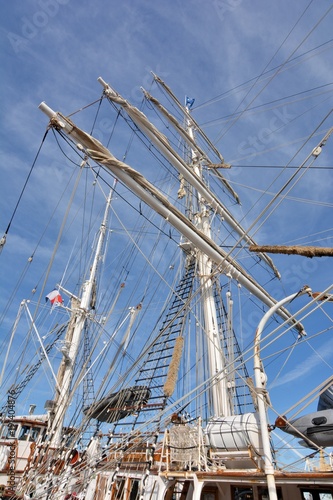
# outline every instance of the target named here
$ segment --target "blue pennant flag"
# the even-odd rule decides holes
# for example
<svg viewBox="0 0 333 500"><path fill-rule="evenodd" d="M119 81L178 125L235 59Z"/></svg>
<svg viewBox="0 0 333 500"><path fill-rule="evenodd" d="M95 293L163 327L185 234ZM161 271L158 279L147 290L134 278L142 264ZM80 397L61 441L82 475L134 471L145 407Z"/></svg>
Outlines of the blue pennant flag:
<svg viewBox="0 0 333 500"><path fill-rule="evenodd" d="M194 98L190 98L187 96L186 95L186 99L185 103L186 107L189 107L187 108L191 109L195 101L195 99Z"/></svg>

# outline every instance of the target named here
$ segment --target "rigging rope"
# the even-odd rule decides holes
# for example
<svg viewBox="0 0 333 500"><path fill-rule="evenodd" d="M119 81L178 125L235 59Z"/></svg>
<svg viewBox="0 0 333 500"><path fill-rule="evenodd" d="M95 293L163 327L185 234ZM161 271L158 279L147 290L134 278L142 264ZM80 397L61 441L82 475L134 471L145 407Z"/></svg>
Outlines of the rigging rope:
<svg viewBox="0 0 333 500"><path fill-rule="evenodd" d="M284 198L290 200L308 204L313 204L313 205L326 207L333 208L333 202L318 201L304 198L296 197L285 195ZM265 194L266 195L275 196L276 193L251 186L246 185L241 183L233 182L233 184L246 188L252 191L254 191ZM311 164L311 169L315 168L317 168L312 165ZM300 168L298 167L292 167L295 168ZM285 167L280 167L283 168Z"/></svg>
<svg viewBox="0 0 333 500"><path fill-rule="evenodd" d="M49 129L47 129L42 139L41 143L39 147L36 155L29 172L22 189L12 214L6 230L4 234L0 240L0 254L6 242L6 240L10 227L15 215L20 203L25 190L31 175L37 160L42 147L46 138Z"/></svg>
<svg viewBox="0 0 333 500"><path fill-rule="evenodd" d="M227 132L239 119L249 107L266 88L272 81L280 72L282 68L286 65L291 58L297 51L301 45L305 42L326 16L333 8L332 4L325 13L317 22L314 26L303 39L296 47L291 53L285 61L280 67L272 76L268 81L260 90L250 101L241 113L230 125L224 133L220 133L220 135L216 138L215 143L217 144ZM305 13L313 1L311 0L301 16L285 39L281 46L282 46ZM252 86L251 89L253 88L259 78L259 77ZM274 55L266 66L265 70L271 61L275 54ZM244 100L246 96L245 96L237 108L238 109L240 105ZM276 53L281 49L279 48ZM246 95L250 94L248 92Z"/></svg>
<svg viewBox="0 0 333 500"><path fill-rule="evenodd" d="M282 202L285 197L291 190L294 186L300 179L293 184L288 190L286 194L281 197L280 196L284 190L290 185L292 181L296 176L299 171L303 168L305 162L303 162L286 183L282 187L276 194L273 198L250 226L249 230L253 228L261 217L268 211L274 202L276 200L280 197L280 199L276 205L261 223L256 230L254 234L258 231L276 209ZM305 144L307 143L314 134L314 132L320 128L320 127L333 111L333 109L329 111L329 112L320 123L315 130L309 137ZM300 178L304 175L306 171L310 168L313 162L317 159L318 155L314 154L314 149L309 156L313 155L312 161L303 171ZM319 147L325 144L328 138L333 132L333 128L332 128L321 142ZM297 151L290 161L295 158L298 153ZM305 160L307 161L309 157Z"/></svg>
<svg viewBox="0 0 333 500"><path fill-rule="evenodd" d="M68 118L84 110L97 103L101 103L100 102L102 98L100 98L80 108L68 115L67 114Z"/></svg>
<svg viewBox="0 0 333 500"><path fill-rule="evenodd" d="M323 94L330 93L333 91L331 89L314 94L309 96L305 96L300 99L295 99L288 102L284 102L285 100L312 92L314 90L320 89L324 87L333 86L333 81L320 86L314 87L310 89L289 95L247 108L246 112L250 115L248 112L258 110L257 113L269 111L276 109L279 107L296 103L300 102L304 100L323 95ZM202 123L201 126L205 126L220 122L227 122L229 119L234 117L243 113L242 110L234 113L223 116L219 118ZM275 103L279 103L278 105L264 109L259 109Z"/></svg>
<svg viewBox="0 0 333 500"><path fill-rule="evenodd" d="M221 100L224 96L227 97L227 95L246 85L259 78L280 68L283 65L279 65L267 71L262 72L261 74L254 77L228 90L220 94L215 97L208 100L199 105L195 106L193 109L197 110L202 108L210 104L212 104L219 100ZM315 50L328 44L333 42L333 38L327 41L293 58L289 62L294 61ZM326 50L330 47L328 47L324 50ZM211 122L206 122L209 123Z"/></svg>
<svg viewBox="0 0 333 500"><path fill-rule="evenodd" d="M274 202L280 198L283 191L289 186L292 181L296 176L303 168L306 162L313 156L312 162L317 159L318 155L314 153L316 149L325 144L327 140L333 131L332 127L322 140L317 148L314 149L307 157L298 168L279 190L271 200L259 214L247 229L247 235L253 229L258 222L268 211L272 206ZM288 166L305 145L315 134L315 133L321 126L333 111L333 109L331 109L310 135L305 142L294 155L290 160ZM266 217L257 229L252 235L253 237L259 229L267 220L272 214L280 204L283 201L280 199L275 207L272 208L270 213ZM230 250L229 254L239 245L240 241L239 239L233 249ZM261 198L259 198L256 203L254 203L248 213L254 208ZM301 175L301 178L307 170L311 165L310 163L305 169ZM292 185L282 199L289 193L293 186ZM281 175L284 170L283 169L277 178ZM268 188L277 180L275 179ZM299 181L295 181L295 183Z"/></svg>
<svg viewBox="0 0 333 500"><path fill-rule="evenodd" d="M21 284L29 269L30 265L33 261L38 248L39 248L40 244L52 222L55 214L62 201L63 194L59 199L57 204L47 223L43 232L40 237L27 261L23 270L8 300L6 305L0 318L0 326L5 319L11 304L12 303ZM48 130L47 130L43 138L37 154L30 171L29 175L30 177L33 167L34 167L43 145L45 141ZM53 129L52 130L53 134L60 149L63 153L66 156L61 147L55 133ZM31 293L34 295L40 283L40 279L35 285ZM71 176L66 187L70 184L72 177ZM21 197L23 193L22 190ZM25 184L27 184L27 180ZM13 219L14 213L12 217Z"/></svg>
<svg viewBox="0 0 333 500"><path fill-rule="evenodd" d="M261 168L280 169L282 168L287 169L294 169L299 167L296 165L290 165L288 164L287 166L279 165L251 165L251 169L254 168ZM311 169L329 170L333 170L333 166L327 166L319 165L315 166L313 165ZM243 185L234 181L229 180L230 184L234 184L245 187L244 186L246 185ZM237 168L248 168L248 165L237 165Z"/></svg>

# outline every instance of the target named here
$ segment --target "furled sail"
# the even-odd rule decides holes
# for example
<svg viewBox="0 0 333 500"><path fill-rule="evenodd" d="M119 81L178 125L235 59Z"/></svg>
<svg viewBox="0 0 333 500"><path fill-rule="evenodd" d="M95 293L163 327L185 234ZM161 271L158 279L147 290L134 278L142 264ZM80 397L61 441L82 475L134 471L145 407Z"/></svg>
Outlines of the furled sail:
<svg viewBox="0 0 333 500"><path fill-rule="evenodd" d="M84 410L84 413L101 422L116 422L135 412L141 407L146 404L150 396L151 392L148 387L142 386L133 386L135 387L130 387L111 394L99 401Z"/></svg>
<svg viewBox="0 0 333 500"><path fill-rule="evenodd" d="M158 213L162 216L192 243L209 257L215 265L219 266L222 272L231 276L269 307L275 304L276 300L268 294L266 290L261 286L225 251L200 231L161 193L141 174L134 169L114 157L108 149L103 146L100 142L79 128L69 119L60 113L56 113L43 102L39 106L42 111L50 117L51 126L58 128L70 135L72 139L78 142L80 147L89 157L103 165L112 172L137 195ZM303 332L303 326L293 318L289 312L281 307L278 312L281 317L295 326L299 332Z"/></svg>
<svg viewBox="0 0 333 500"><path fill-rule="evenodd" d="M108 99L122 107L133 121L168 159L179 172L189 183L193 185L214 211L221 215L226 222L232 229L236 231L245 242L251 245L255 243L254 241L241 226L227 209L207 187L197 175L188 166L170 145L167 139L147 118L142 112L132 105L113 89L100 77L98 80L104 88L104 92ZM280 278L280 274L273 262L267 255L261 253L260 256L273 270L276 276ZM235 198L238 203L239 201L238 197L224 178L224 184L227 189ZM204 154L195 143L195 148L201 156ZM186 140L194 141L186 132ZM146 98L153 99L146 92ZM153 103L159 103L154 98ZM223 156L220 161L224 164ZM196 131L198 131L198 126L196 123ZM179 132L180 126L176 127ZM189 119L193 119L189 114ZM175 124L174 119L171 123ZM165 109L160 106L160 109Z"/></svg>

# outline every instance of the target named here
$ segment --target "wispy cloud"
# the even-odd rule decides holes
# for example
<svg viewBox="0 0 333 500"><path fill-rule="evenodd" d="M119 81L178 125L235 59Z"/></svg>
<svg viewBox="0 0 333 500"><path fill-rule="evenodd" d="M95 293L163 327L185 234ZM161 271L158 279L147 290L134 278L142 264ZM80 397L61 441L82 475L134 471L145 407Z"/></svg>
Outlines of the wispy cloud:
<svg viewBox="0 0 333 500"><path fill-rule="evenodd" d="M306 378L309 374L317 372L319 367L322 367L325 359L330 359L333 353L333 344L331 340L328 340L319 347L318 352L314 352L309 356L308 356L301 361L297 362L293 369L290 370L285 374L281 376L270 385L270 389L276 388L294 382L299 381ZM311 386L310 389L314 389Z"/></svg>

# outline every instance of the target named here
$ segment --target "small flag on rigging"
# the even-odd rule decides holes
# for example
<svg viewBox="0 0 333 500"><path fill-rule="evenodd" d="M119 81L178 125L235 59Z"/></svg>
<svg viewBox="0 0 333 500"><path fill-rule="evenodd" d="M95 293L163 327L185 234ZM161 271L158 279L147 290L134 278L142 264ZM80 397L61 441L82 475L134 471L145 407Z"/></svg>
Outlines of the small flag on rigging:
<svg viewBox="0 0 333 500"><path fill-rule="evenodd" d="M50 301L52 305L58 305L63 303L63 300L58 290L56 289L53 290L53 291L48 294L45 298L46 301Z"/></svg>
<svg viewBox="0 0 333 500"><path fill-rule="evenodd" d="M189 108L190 109L191 109L195 101L195 99L193 98L189 98L187 95L185 101L185 106Z"/></svg>

